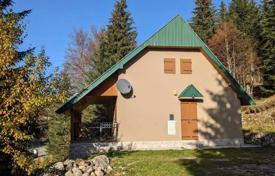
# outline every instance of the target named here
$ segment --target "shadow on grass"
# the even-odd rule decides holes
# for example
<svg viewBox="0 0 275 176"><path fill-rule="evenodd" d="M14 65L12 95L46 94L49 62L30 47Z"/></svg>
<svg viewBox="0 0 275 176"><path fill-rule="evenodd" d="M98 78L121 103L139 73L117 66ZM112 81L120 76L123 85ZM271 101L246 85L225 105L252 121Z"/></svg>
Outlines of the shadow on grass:
<svg viewBox="0 0 275 176"><path fill-rule="evenodd" d="M123 158L133 154L139 151L122 151L114 150L110 150L105 154L109 157L112 158L116 157L117 158Z"/></svg>
<svg viewBox="0 0 275 176"><path fill-rule="evenodd" d="M275 152L275 148L269 147L260 148L224 149L198 150L197 150L194 158L181 158L174 162L180 165L187 170L192 175L200 176L201 175L225 175L223 176L232 175L237 175L241 176L250 175L256 176L261 175L275 175L275 158L274 154Z"/></svg>
<svg viewBox="0 0 275 176"><path fill-rule="evenodd" d="M120 152L116 151L108 153L108 155L111 159L112 165L114 169L114 175L125 173L125 175L155 175L159 176L166 175L174 176L182 175L186 176L191 175L243 175L274 175L275 171L271 169L275 169L275 148L267 147L263 148L252 148L216 149L194 150L176 150L154 151L144 151Z"/></svg>

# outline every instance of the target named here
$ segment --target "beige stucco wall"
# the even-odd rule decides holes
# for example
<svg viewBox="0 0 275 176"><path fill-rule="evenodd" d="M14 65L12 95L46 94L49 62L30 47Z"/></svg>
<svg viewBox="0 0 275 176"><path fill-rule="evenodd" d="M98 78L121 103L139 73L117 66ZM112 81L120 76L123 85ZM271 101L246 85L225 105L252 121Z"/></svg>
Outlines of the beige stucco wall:
<svg viewBox="0 0 275 176"><path fill-rule="evenodd" d="M181 140L181 121L180 102L174 94L176 91L179 95L188 85L193 84L203 95L203 102L198 104L198 118L199 140L211 139L242 138L240 112L239 114L240 103L234 91L228 85L217 71L202 53L194 51L193 52L185 51L149 51L135 61L136 62L126 69L125 72L119 75L119 79L125 78L131 83L134 92L133 97L126 99L118 93L117 102L117 119L119 126L118 136L120 141L158 141ZM176 74L164 74L163 58L176 58ZM192 74L180 74L180 58L185 58L192 59ZM176 135L168 135L167 126L169 114L174 114L176 121Z"/></svg>

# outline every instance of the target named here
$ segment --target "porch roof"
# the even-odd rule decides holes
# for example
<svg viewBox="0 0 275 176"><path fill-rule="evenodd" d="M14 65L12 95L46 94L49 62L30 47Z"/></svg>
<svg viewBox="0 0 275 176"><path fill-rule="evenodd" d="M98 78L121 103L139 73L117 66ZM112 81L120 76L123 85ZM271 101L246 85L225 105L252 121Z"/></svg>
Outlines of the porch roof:
<svg viewBox="0 0 275 176"><path fill-rule="evenodd" d="M196 89L196 87L192 84L188 86L181 92L181 93L178 97L179 99L184 98L199 98L204 96Z"/></svg>
<svg viewBox="0 0 275 176"><path fill-rule="evenodd" d="M194 48L198 48L213 61L214 66L217 67L224 76L228 81L233 89L237 94L243 105L250 105L255 104L254 100L249 96L233 77L225 67L206 45L193 30L188 23L183 20L181 16L177 15L163 27L143 43L130 52L114 65L85 88L60 107L56 112L58 113L62 113L71 108L86 95L94 89L104 81L119 70L123 69L127 63L131 60L147 47L179 47Z"/></svg>

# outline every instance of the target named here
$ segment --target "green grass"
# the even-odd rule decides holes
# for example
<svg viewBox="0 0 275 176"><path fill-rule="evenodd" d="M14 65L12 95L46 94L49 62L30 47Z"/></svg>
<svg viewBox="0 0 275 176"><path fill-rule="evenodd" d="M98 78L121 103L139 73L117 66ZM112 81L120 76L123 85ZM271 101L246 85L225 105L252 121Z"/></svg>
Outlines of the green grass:
<svg viewBox="0 0 275 176"><path fill-rule="evenodd" d="M239 168L245 171L241 166L251 166L252 176L254 172L255 166L263 166L271 163L275 164L275 156L274 158L275 148L249 148L247 149L230 149L196 150L183 150L175 151L177 150L159 151L149 151L117 152L110 154L113 170L111 174L113 176L125 175L134 176L177 176L200 175L223 175L236 175L235 171Z"/></svg>

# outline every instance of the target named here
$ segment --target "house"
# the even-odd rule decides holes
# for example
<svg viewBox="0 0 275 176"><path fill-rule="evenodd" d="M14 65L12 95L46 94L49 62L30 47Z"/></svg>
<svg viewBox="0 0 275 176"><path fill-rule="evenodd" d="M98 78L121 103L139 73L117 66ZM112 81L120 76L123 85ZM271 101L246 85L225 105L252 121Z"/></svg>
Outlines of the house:
<svg viewBox="0 0 275 176"><path fill-rule="evenodd" d="M96 147L121 147L135 150L156 149L172 149L206 147L240 147L243 143L243 139L240 109L241 105L250 105L255 104L254 100L249 96L207 46L180 16L176 16L163 27L143 43L129 53L99 77L87 87L73 97L56 111L71 115L71 143L77 147L85 145L89 148ZM109 120L101 122L93 127L101 132L109 128L109 134L113 140L102 140L95 142L81 143L79 139L81 123L81 111L91 104L104 104L111 108Z"/></svg>

